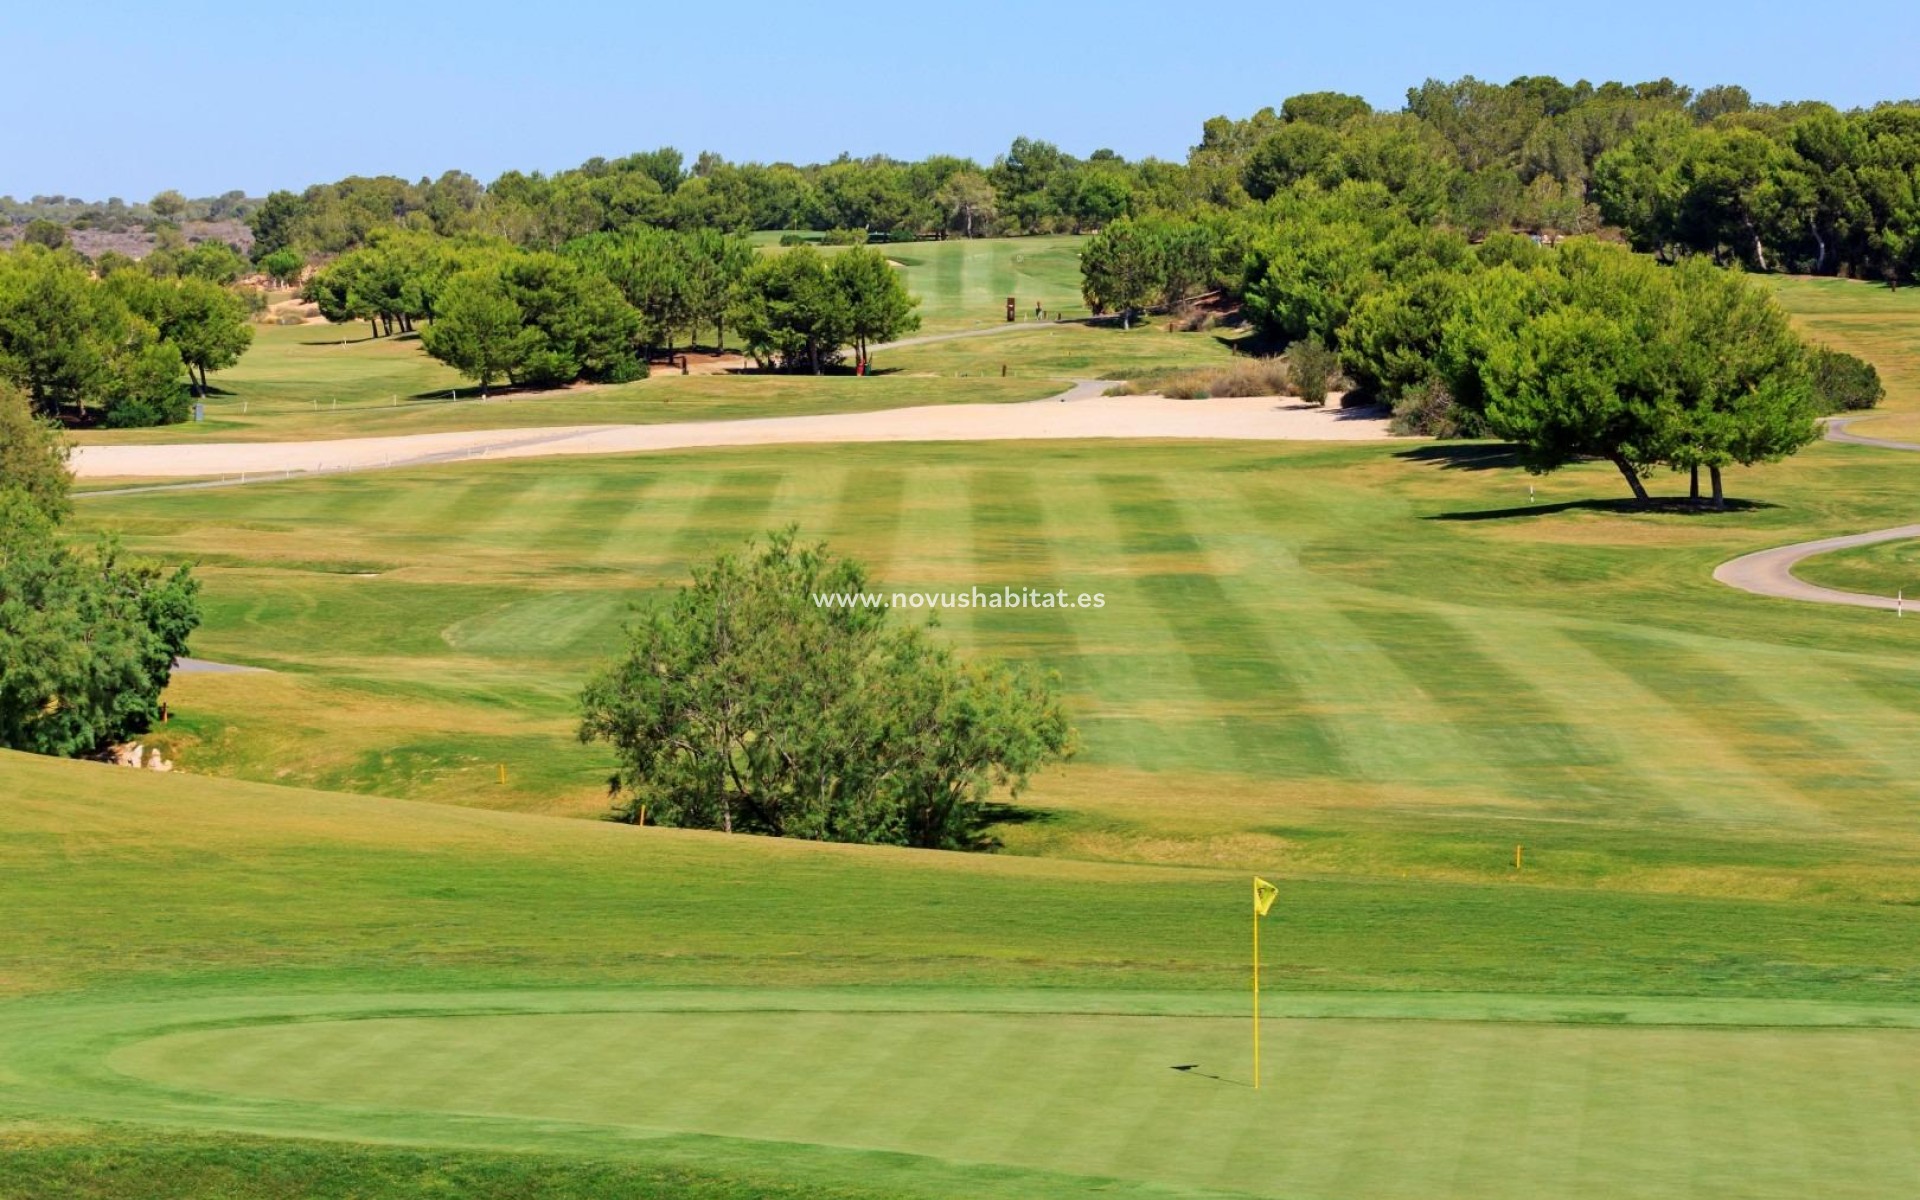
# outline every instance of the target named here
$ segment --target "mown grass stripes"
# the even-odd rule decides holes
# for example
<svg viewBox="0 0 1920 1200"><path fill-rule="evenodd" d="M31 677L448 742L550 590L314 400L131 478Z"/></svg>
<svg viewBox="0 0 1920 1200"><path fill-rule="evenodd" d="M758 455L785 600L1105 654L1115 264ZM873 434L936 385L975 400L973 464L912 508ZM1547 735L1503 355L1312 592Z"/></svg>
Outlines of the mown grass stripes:
<svg viewBox="0 0 1920 1200"><path fill-rule="evenodd" d="M1434 613L1408 610L1392 612L1354 609L1346 615L1377 642L1393 644L1397 663L1424 691L1437 714L1452 724L1473 745L1478 761L1504 779L1503 792L1562 801L1589 813L1609 811L1640 786L1625 763L1592 740L1539 689L1480 649L1470 635L1452 620Z"/></svg>
<svg viewBox="0 0 1920 1200"><path fill-rule="evenodd" d="M1223 710L1219 719L1235 745L1237 769L1281 776L1344 774L1336 742L1324 729L1288 664L1269 650L1258 613L1235 602L1208 569L1203 548L1167 487L1157 477L1101 475L1098 480L1122 533L1121 551L1137 561L1133 583L1172 633L1202 692Z"/></svg>

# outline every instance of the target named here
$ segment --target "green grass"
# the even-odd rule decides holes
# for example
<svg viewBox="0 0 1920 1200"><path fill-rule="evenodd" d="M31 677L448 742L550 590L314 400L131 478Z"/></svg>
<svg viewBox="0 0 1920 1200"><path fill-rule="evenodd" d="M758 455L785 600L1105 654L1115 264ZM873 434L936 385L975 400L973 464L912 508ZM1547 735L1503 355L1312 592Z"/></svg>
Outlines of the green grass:
<svg viewBox="0 0 1920 1200"><path fill-rule="evenodd" d="M614 652L625 612L683 580L691 563L787 521L866 561L886 589L1035 585L1106 594L1100 611L950 612L941 634L969 651L1030 658L1059 673L1085 742L1078 761L1039 780L1032 796L1047 818L1005 828L1008 847L1029 854L1247 866L1281 857L1303 871L1489 881L1505 878L1514 842L1529 844L1532 877L1566 887L1905 903L1920 897L1913 819L1920 807L1913 624L1738 595L1711 581L1712 566L1744 550L1908 518L1906 462L1856 447L1816 446L1791 465L1735 476L1734 493L1766 496L1771 507L1714 517L1625 513L1576 503L1617 490L1604 468L1584 468L1537 482L1538 504L1526 504L1527 478L1481 453L1386 446L1003 445L795 448L466 466L260 486L245 495L192 492L87 500L83 516L138 549L200 562L209 620L194 645L202 656L274 668L270 675L180 677L172 693L176 719L156 740L191 771L474 805L588 815L604 810L605 752L573 741L575 695L588 670Z"/></svg>
<svg viewBox="0 0 1920 1200"><path fill-rule="evenodd" d="M1079 255L1085 238L1068 234L1026 237L963 239L876 244L872 247L899 265L908 291L921 299L922 332L940 332L1004 324L1007 298L1014 297L1019 318L1028 321L1038 300L1050 315L1063 310L1082 317L1088 312L1081 294ZM837 247L824 247L825 253L837 253Z"/></svg>
<svg viewBox="0 0 1920 1200"><path fill-rule="evenodd" d="M1617 487L1603 469L1527 481L1482 449L1112 445L817 447L473 466L87 501L81 514L141 548L201 560L211 621L195 649L277 673L180 678L162 743L190 770L545 813L598 812L607 759L570 739L578 681L614 645L619 619L717 548L789 519L869 561L887 588L1046 583L1108 594L1103 611L950 614L942 637L1058 669L1087 738L1081 760L1040 780L1003 856L957 856L779 843L0 756L0 990L0 1122L15 1121L35 1189L89 1195L246 1195L223 1179L308 1180L346 1195L482 1193L894 1196L1886 1196L1911 1176L1920 996L1913 626L1732 594L1710 581L1711 565L1738 551L1905 516L1907 464L1895 454L1828 445L1734 483L1772 506L1715 517L1623 513L1578 503ZM1284 900L1266 927L1267 1088L1243 1087L1246 872L1280 879Z"/></svg>
<svg viewBox="0 0 1920 1200"><path fill-rule="evenodd" d="M1794 568L1794 575L1809 582L1842 590L1889 596L1908 591L1920 598L1920 541L1895 541L1831 552L1804 560Z"/></svg>
<svg viewBox="0 0 1920 1200"><path fill-rule="evenodd" d="M1920 1061L1920 990L1907 909L1837 902L1798 904L1412 880L1296 878L1276 859L1283 900L1266 925L1265 1089L1246 1088L1245 874L822 846L532 817L0 755L0 904L8 914L0 982L0 1145L10 1157L1 1185L40 1194L149 1195L249 1196L267 1180L315 1180L313 1195L423 1195L546 1187L558 1195L824 1196L1469 1195L1653 1195L1884 1194L1913 1162L1888 1151L1920 1108L1906 1081ZM261 1137L315 1138L421 1149L264 1142Z"/></svg>
<svg viewBox="0 0 1920 1200"><path fill-rule="evenodd" d="M384 436L459 430L595 424L640 424L866 411L923 404L1006 402L1040 398L1059 390L1036 372L1004 380L977 369L971 378L852 377L684 375L663 367L651 378L627 384L578 387L552 392L479 398L476 390L425 355L416 339L369 339L358 333L343 345L330 339L325 326L265 327L241 364L215 380L221 392L206 401L206 420L142 430L89 431L77 436L81 444L160 444L208 441L269 441ZM1096 339L1106 331L1080 330L1080 335Z"/></svg>
<svg viewBox="0 0 1920 1200"><path fill-rule="evenodd" d="M1824 278L1765 276L1765 280L1802 329L1815 340L1874 362L1888 393L1877 412L1859 417L1854 432L1893 439L1920 440L1920 289L1891 290L1872 283Z"/></svg>
<svg viewBox="0 0 1920 1200"><path fill-rule="evenodd" d="M209 618L195 651L274 672L178 678L159 743L192 774L163 776L0 754L0 1197L532 1196L845 1197L1904 1196L1919 1174L1920 965L1912 925L1920 897L1920 624L1740 595L1711 581L1712 566L1744 550L1911 520L1911 460L1836 444L1730 481L1759 506L1718 516L1623 512L1610 470L1584 467L1532 482L1489 446L1019 444L786 448L452 467L83 501L79 520L149 552L200 562ZM574 694L634 603L650 603L713 551L788 520L867 561L884 589L1029 585L1105 593L1104 609L950 612L938 636L1057 670L1085 739L1079 759L1038 779L997 856L810 845L559 819L603 811L607 756L573 741ZM1212 338L1042 329L896 352L901 375L847 383L1000 388L1226 354ZM1266 1087L1246 1088L1247 873L1282 883L1264 938ZM1786 285L1801 321L1823 321L1877 296ZM1882 572L1903 547L1808 566Z"/></svg>

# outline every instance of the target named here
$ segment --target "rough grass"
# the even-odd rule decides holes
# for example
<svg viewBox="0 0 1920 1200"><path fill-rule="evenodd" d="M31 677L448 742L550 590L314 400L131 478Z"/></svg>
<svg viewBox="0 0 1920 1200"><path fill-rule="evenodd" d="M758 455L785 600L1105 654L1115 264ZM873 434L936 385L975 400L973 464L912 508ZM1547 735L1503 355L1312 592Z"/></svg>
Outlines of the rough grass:
<svg viewBox="0 0 1920 1200"><path fill-rule="evenodd" d="M1291 386L1287 364L1283 358L1238 359L1223 365L1202 368L1158 367L1135 375L1107 392L1111 395L1161 395L1179 399L1200 399L1212 397L1248 397L1289 395Z"/></svg>
<svg viewBox="0 0 1920 1200"><path fill-rule="evenodd" d="M22 1127L11 1132L0 1128L0 1198L7 1200L146 1200L161 1196L174 1200L411 1200L421 1197L458 1197L469 1200L881 1200L917 1193L835 1184L803 1183L714 1163L684 1166L538 1154L429 1149L211 1134L154 1133L132 1128L38 1130Z"/></svg>

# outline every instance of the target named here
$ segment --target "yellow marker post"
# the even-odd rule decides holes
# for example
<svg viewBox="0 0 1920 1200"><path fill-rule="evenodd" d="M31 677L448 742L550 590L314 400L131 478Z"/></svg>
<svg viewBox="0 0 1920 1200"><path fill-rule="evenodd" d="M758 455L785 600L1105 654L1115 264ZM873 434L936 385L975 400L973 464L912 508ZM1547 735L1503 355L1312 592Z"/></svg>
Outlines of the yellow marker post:
<svg viewBox="0 0 1920 1200"><path fill-rule="evenodd" d="M507 785L507 769L504 763L498 766L499 776L499 784L503 786Z"/></svg>
<svg viewBox="0 0 1920 1200"><path fill-rule="evenodd" d="M1514 854L1514 867L1516 871L1523 869L1523 846L1520 844L1516 844Z"/></svg>
<svg viewBox="0 0 1920 1200"><path fill-rule="evenodd" d="M1259 1005L1259 935L1260 919L1267 914L1277 894L1277 887L1258 877L1253 878L1253 926L1252 935L1253 957L1252 988L1252 1018L1253 1087L1257 1090L1260 1086L1260 1028Z"/></svg>

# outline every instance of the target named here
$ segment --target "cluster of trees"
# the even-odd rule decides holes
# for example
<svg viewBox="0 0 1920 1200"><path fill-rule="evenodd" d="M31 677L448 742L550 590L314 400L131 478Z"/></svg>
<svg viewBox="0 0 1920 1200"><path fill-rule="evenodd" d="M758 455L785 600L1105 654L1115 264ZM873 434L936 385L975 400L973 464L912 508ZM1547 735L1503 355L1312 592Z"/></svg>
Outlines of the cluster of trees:
<svg viewBox="0 0 1920 1200"><path fill-rule="evenodd" d="M376 230L368 245L340 256L309 279L303 292L331 321L367 320L375 337L418 330L425 350L487 388L502 380L516 386L554 386L581 380L616 382L644 376L649 360L711 330L717 347L732 327L763 367L819 372L839 362L849 346L862 366L871 347L917 327L916 304L883 254L856 246L827 258L809 246L760 256L745 238L710 230L683 232L638 226L616 233L590 234L551 251L517 247L503 239Z"/></svg>
<svg viewBox="0 0 1920 1200"><path fill-rule="evenodd" d="M648 369L640 350L642 320L607 277L562 254L508 250L486 255L448 276L437 298L438 312L421 337L426 352L475 379L484 390L499 378L523 386L557 386L583 379L598 382L617 382L643 377Z"/></svg>
<svg viewBox="0 0 1920 1200"><path fill-rule="evenodd" d="M1623 143L1598 159L1592 189L1603 217L1624 229L1638 247L1668 256L1688 250L1741 261L1750 268L1878 278L1896 286L1920 273L1920 104L1842 113L1822 105L1801 105L1780 109L1731 108L1705 126L1669 114L1640 124Z"/></svg>
<svg viewBox="0 0 1920 1200"><path fill-rule="evenodd" d="M1380 182L1345 181L1331 190L1300 180L1250 208L1188 220L1119 221L1090 242L1083 264L1087 294L1094 303L1147 304L1196 286L1217 287L1238 302L1255 330L1273 343L1332 351L1358 390L1394 404L1404 429L1437 434L1490 433L1517 443L1527 466L1544 472L1581 458L1602 458L1617 465L1636 497L1646 498L1645 473L1663 465L1690 473L1696 498L1704 469L1720 503L1723 467L1771 461L1792 453L1815 436L1814 415L1876 403L1882 390L1872 365L1836 351L1806 347L1766 291L1739 272L1692 255L1671 266L1586 237L1551 248L1533 238L1500 232L1473 243L1461 231L1421 217ZM1116 302L1117 279L1134 289Z"/></svg>
<svg viewBox="0 0 1920 1200"><path fill-rule="evenodd" d="M1219 256L1229 222L1211 214L1190 219L1153 213L1139 218L1120 217L1089 239L1082 252L1082 293L1095 314L1118 312L1125 317L1142 308L1175 305L1216 288L1220 277Z"/></svg>
<svg viewBox="0 0 1920 1200"><path fill-rule="evenodd" d="M962 662L919 628L888 623L886 608L819 606L816 595L865 592L869 582L860 564L799 543L792 529L771 537L757 553L724 555L694 574L693 582L631 630L625 655L591 679L583 694L582 740L610 743L620 766L612 781L620 820L814 839L962 850L981 847L996 788L1016 795L1032 772L1071 753L1075 737L1050 680L993 664Z"/></svg>
<svg viewBox="0 0 1920 1200"><path fill-rule="evenodd" d="M70 508L67 450L58 427L36 416L22 391L0 382L0 747L61 756L88 755L147 731L159 717L160 696L199 619L197 585L185 566L169 572L152 564L127 560L109 540L85 550L68 546L59 529Z"/></svg>
<svg viewBox="0 0 1920 1200"><path fill-rule="evenodd" d="M187 417L193 395L205 393L209 373L231 366L251 344L248 302L222 282L239 260L229 247L209 245L154 255L138 263L121 255L91 268L73 252L26 244L0 256L0 381L24 391L38 416L121 427L177 422Z"/></svg>
<svg viewBox="0 0 1920 1200"><path fill-rule="evenodd" d="M640 337L648 348L670 352L682 341L694 343L702 329L713 328L715 347L724 343L732 292L757 255L746 238L705 228L685 233L639 226L621 232L591 235L567 244L562 251L609 279L641 318Z"/></svg>
<svg viewBox="0 0 1920 1200"><path fill-rule="evenodd" d="M1468 275L1441 324L1435 367L1462 406L1479 416L1491 433L1515 443L1527 468L1545 472L1582 458L1602 458L1615 464L1639 501L1649 498L1642 475L1658 465L1690 472L1696 500L1702 467L1711 473L1713 504L1723 506L1722 468L1780 460L1816 438L1815 401L1806 349L1772 298L1742 277L1696 256L1668 269L1617 247L1580 241L1531 262L1516 258Z"/></svg>
<svg viewBox="0 0 1920 1200"><path fill-rule="evenodd" d="M1193 192L1224 208L1261 201L1305 181L1329 190L1347 181L1379 183L1418 221L1442 223L1476 237L1501 230L1584 234L1606 223L1619 227L1641 248L1741 258L1751 267L1907 280L1920 266L1920 101L1846 112L1818 102L1758 105L1737 85L1694 91L1665 79L1641 84L1568 84L1550 77L1522 77L1502 86L1468 77L1411 88L1403 111L1379 114L1360 98L1325 92L1297 96L1244 120L1213 119L1189 159Z"/></svg>
<svg viewBox="0 0 1920 1200"><path fill-rule="evenodd" d="M877 251L856 247L827 258L811 247L802 246L757 259L746 269L732 290L729 316L745 343L747 353L764 366L818 373L841 359L843 348L852 346L856 366L863 371L869 367L871 346L892 340L919 327L918 298L909 295L890 263Z"/></svg>

